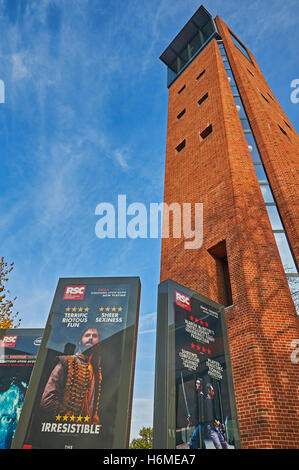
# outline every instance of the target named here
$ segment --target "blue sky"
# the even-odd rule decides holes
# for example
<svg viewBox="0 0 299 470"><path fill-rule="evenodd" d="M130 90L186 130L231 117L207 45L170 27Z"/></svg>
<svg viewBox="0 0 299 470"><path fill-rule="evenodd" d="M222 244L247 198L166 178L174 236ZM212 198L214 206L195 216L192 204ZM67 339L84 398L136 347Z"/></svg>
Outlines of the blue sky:
<svg viewBox="0 0 299 470"><path fill-rule="evenodd" d="M15 306L20 313L21 327L44 327L59 277L96 276L141 276L142 290L133 411L132 438L142 426L152 424L157 287L159 282L160 256L160 239L98 239L95 234L95 207L103 201L116 205L118 194L126 194L128 204L137 201L149 206L150 202L163 202L163 189L168 95L165 67L157 58L202 3L192 0L74 0L0 0L0 78L5 84L5 103L0 105L0 142L1 162L0 211L0 255L16 263L9 284L12 293L18 297ZM299 106L290 101L290 82L298 77L299 5L298 0L226 0L208 0L203 3L213 16L219 14L254 54L272 90L297 131L299 127Z"/></svg>

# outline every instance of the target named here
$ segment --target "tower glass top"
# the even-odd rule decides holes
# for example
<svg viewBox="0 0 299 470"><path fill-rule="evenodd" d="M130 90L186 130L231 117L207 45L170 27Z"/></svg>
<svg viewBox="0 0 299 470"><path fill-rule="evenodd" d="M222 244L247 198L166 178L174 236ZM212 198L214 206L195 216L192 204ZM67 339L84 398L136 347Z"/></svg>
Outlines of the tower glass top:
<svg viewBox="0 0 299 470"><path fill-rule="evenodd" d="M159 58L168 66L168 87L186 67L213 37L217 35L217 30L213 19L209 12L202 6L201 6L183 28Z"/></svg>

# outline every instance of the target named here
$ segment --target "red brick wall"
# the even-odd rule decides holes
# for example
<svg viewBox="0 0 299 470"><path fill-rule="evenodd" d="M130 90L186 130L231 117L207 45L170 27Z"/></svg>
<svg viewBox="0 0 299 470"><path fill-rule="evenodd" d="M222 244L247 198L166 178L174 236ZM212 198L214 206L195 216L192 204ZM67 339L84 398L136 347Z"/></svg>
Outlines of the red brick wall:
<svg viewBox="0 0 299 470"><path fill-rule="evenodd" d="M199 292L216 301L224 303L224 293L221 285L217 260L207 251L225 239L232 287L233 305L226 312L241 439L243 448L274 447L297 447L299 442L298 365L291 364L291 341L299 337L297 317L247 145L216 41L213 40L170 87L169 96L164 202L170 204L174 202L203 203L204 219L204 245L198 250L184 250L184 239L162 239L161 281L169 278ZM274 99L258 67L248 66L248 60L236 49L227 33L226 26L220 19L216 18L245 106L262 154L267 172L293 249L298 249L298 221L295 216L295 178L294 171L298 139L293 129L287 138L277 126L278 115L280 126L289 131L281 121L285 120L290 124L278 103L267 104L256 89L256 80L261 91L269 92ZM201 143L199 135L210 123L214 132ZM183 139L187 139L185 148L178 154L175 149ZM199 107L197 102L207 91L209 98ZM186 112L179 121L176 116L185 108ZM206 72L199 80L195 79L204 68ZM247 68L254 71L255 79L248 73ZM184 84L186 89L177 94Z"/></svg>

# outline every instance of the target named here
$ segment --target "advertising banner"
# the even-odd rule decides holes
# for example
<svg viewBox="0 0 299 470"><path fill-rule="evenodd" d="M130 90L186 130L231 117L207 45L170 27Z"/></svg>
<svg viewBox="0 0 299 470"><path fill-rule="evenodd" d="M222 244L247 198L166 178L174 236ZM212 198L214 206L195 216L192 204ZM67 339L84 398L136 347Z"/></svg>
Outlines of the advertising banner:
<svg viewBox="0 0 299 470"><path fill-rule="evenodd" d="M18 423L33 367L35 363L38 350L41 343L43 333L43 329L1 329L0 332L0 449L9 449Z"/></svg>
<svg viewBox="0 0 299 470"><path fill-rule="evenodd" d="M156 400L160 396L160 404L163 381L157 367L156 375L155 418L153 423L158 425L158 432L156 436L154 430L154 444L158 443L159 435L174 436L176 438L164 437L166 448L189 449L232 449L239 446L234 395L224 315L224 307L183 286L170 281L166 281L159 286L158 319L158 329L161 315L160 323L166 339L167 349L162 344L162 335L161 330L157 339L157 364L161 363L163 356L167 357L167 370L162 371L169 383L163 389L167 391L164 403L166 410L162 410ZM164 412L166 426L156 423Z"/></svg>
<svg viewBox="0 0 299 470"><path fill-rule="evenodd" d="M66 449L91 449L125 447L129 439L130 421L137 330L140 284L139 278L73 278L59 280L40 351L20 420L20 426L13 442L13 448Z"/></svg>

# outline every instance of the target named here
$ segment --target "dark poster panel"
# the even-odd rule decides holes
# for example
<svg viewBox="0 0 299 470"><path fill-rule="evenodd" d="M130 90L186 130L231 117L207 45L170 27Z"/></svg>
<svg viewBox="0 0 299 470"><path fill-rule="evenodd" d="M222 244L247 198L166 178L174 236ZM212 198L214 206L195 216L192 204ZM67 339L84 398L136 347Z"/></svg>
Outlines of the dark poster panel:
<svg viewBox="0 0 299 470"><path fill-rule="evenodd" d="M230 402L226 355L223 338L224 333L221 318L222 313L221 309L206 303L202 300L192 296L183 289L178 288L174 293L175 325L175 372L176 394L176 448L206 449L222 449L235 448L235 439L232 412Z"/></svg>
<svg viewBox="0 0 299 470"><path fill-rule="evenodd" d="M33 367L35 363L38 350L41 343L43 333L43 329L4 329L0 331L0 449L9 449L18 423Z"/></svg>
<svg viewBox="0 0 299 470"><path fill-rule="evenodd" d="M20 424L23 431L16 435L14 442L15 447L48 449L53 448L71 448L75 449L100 448L111 448L128 438L136 343L140 283L138 278L72 278L59 281L36 365L37 374L33 374L34 385L29 391L33 405Z"/></svg>
<svg viewBox="0 0 299 470"><path fill-rule="evenodd" d="M157 327L154 417L154 426L153 447L159 449L196 449L235 448L240 447L235 400L226 330L225 313L223 306L171 280L167 280L159 284Z"/></svg>

